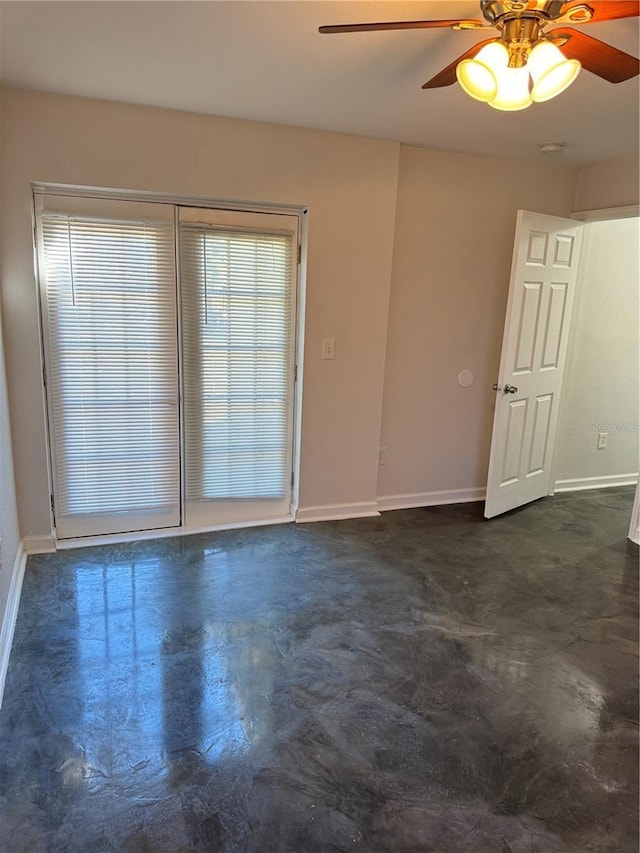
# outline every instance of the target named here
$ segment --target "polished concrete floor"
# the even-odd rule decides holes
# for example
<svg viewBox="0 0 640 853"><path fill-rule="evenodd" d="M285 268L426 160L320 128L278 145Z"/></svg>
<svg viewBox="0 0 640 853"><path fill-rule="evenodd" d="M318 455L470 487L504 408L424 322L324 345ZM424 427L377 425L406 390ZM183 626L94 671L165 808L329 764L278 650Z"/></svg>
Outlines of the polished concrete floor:
<svg viewBox="0 0 640 853"><path fill-rule="evenodd" d="M638 548L625 540L633 500L631 488L559 495L486 523L480 504L393 512L372 519L252 529L59 553L29 559L0 722L0 849L5 853L52 851L151 853L328 853L353 850L369 853L638 853Z"/></svg>

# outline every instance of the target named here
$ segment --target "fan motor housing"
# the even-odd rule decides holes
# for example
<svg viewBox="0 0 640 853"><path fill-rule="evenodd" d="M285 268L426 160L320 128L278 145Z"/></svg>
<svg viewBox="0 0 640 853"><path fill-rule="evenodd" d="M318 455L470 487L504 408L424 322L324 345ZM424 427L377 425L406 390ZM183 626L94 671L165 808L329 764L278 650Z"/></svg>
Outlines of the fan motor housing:
<svg viewBox="0 0 640 853"><path fill-rule="evenodd" d="M525 14L529 17L551 20L561 15L562 9L567 0L536 0L532 2L528 0L481 0L481 7L484 18L493 25L510 18L519 17Z"/></svg>

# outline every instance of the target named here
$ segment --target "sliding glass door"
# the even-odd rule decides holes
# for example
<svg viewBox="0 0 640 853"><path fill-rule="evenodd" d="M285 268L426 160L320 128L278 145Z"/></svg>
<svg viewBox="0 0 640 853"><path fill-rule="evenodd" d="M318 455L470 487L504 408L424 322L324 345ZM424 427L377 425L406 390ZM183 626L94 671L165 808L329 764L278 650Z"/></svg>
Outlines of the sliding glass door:
<svg viewBox="0 0 640 853"><path fill-rule="evenodd" d="M279 519L290 514L291 497L297 250L297 215L258 214L37 193L37 226L53 492L58 539L184 526L188 528Z"/></svg>

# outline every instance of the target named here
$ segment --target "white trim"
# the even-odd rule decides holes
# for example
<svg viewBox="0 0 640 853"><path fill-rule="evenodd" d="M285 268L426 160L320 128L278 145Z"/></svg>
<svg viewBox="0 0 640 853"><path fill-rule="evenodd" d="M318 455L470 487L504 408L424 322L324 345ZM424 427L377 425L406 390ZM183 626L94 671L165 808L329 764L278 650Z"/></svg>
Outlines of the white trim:
<svg viewBox="0 0 640 853"><path fill-rule="evenodd" d="M26 566L27 554L21 541L18 547L13 566L6 605L2 620L2 628L0 634L0 706L1 708L12 643L19 606L22 586Z"/></svg>
<svg viewBox="0 0 640 853"><path fill-rule="evenodd" d="M297 510L295 519L296 523L301 523L347 519L365 517L374 517L379 515L378 506L377 502L373 501L364 503L350 503L304 507Z"/></svg>
<svg viewBox="0 0 640 853"><path fill-rule="evenodd" d="M176 194L164 192L101 187L32 181L31 186L32 193L43 193L54 195L116 200L126 200L194 207L214 207L218 209L250 212L287 213L300 217L309 210L305 205L270 203L251 201L242 202L226 199Z"/></svg>
<svg viewBox="0 0 640 853"><path fill-rule="evenodd" d="M56 545L54 535L28 535L23 537L22 541L24 549L28 555L46 553L51 553L56 551Z"/></svg>
<svg viewBox="0 0 640 853"><path fill-rule="evenodd" d="M627 473L629 474L611 475L559 480L555 482L554 493L616 487L621 486L635 485L638 480L638 473Z"/></svg>
<svg viewBox="0 0 640 853"><path fill-rule="evenodd" d="M633 542L640 545L640 480L636 486L636 490L628 538Z"/></svg>
<svg viewBox="0 0 640 853"><path fill-rule="evenodd" d="M293 480L291 492L292 505L291 512L295 516L300 500L301 445L302 441L302 410L305 336L306 298L306 279L308 248L308 211L306 208L300 218L298 239L300 256L297 265L297 291L295 325L295 344L294 387L293 391L294 399L293 447L292 470Z"/></svg>
<svg viewBox="0 0 640 853"><path fill-rule="evenodd" d="M433 506L484 501L486 488L477 488L458 489L442 491L434 491L422 493L413 493L378 497L378 507L380 511L415 508L426 506Z"/></svg>
<svg viewBox="0 0 640 853"><path fill-rule="evenodd" d="M290 523L294 521L293 514L272 518L195 527L177 527L117 534L100 535L63 540L58 540L56 544L58 550L67 550L75 548L123 543L183 536L228 530Z"/></svg>
<svg viewBox="0 0 640 853"><path fill-rule="evenodd" d="M640 205L636 204L629 205L610 208L575 211L571 215L575 219L586 221L595 221L631 218L640 216Z"/></svg>

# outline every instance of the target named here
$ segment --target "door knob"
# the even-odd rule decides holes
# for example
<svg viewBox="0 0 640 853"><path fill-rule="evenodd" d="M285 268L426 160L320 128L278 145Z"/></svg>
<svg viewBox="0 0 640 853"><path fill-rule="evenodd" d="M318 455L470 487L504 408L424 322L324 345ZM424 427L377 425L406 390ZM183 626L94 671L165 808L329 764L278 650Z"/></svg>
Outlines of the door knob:
<svg viewBox="0 0 640 853"><path fill-rule="evenodd" d="M508 393L514 394L518 392L518 387L513 385L505 384L504 389L504 393L506 394L510 394Z"/></svg>

